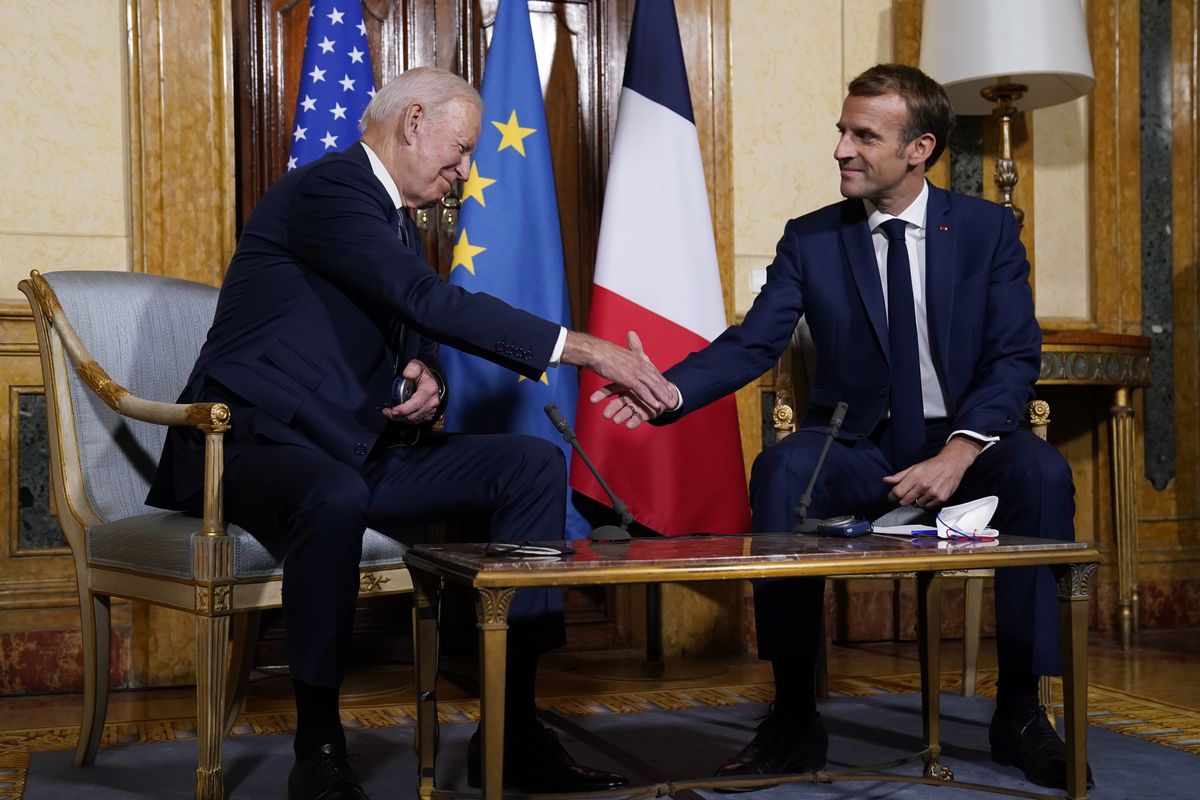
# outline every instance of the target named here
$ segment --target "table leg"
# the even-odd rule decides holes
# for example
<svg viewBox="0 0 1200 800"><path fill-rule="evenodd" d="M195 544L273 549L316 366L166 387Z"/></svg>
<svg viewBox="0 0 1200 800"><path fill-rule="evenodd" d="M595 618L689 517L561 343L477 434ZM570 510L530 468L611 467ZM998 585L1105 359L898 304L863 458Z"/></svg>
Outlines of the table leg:
<svg viewBox="0 0 1200 800"><path fill-rule="evenodd" d="M437 732L436 685L438 669L438 617L441 583L438 577L411 569L414 589L413 617L414 657L416 668L417 725L416 734L416 746L418 758L419 796L422 800L430 800L435 790L435 776Z"/></svg>
<svg viewBox="0 0 1200 800"><path fill-rule="evenodd" d="M1054 567L1058 588L1063 669L1064 730L1067 749L1067 797L1071 800L1085 800L1087 787L1087 618L1090 582L1098 566L1095 562Z"/></svg>
<svg viewBox="0 0 1200 800"><path fill-rule="evenodd" d="M500 800L503 784L503 770L504 690L506 674L507 617L515 589L479 589L476 596L477 626L480 632L480 653L482 784L482 797L486 800Z"/></svg>
<svg viewBox="0 0 1200 800"><path fill-rule="evenodd" d="M1114 403L1110 410L1110 433L1115 537L1117 546L1119 601L1119 621L1122 647L1129 650L1137 634L1139 615L1138 555L1134 437L1134 411L1130 403L1130 388L1118 387L1115 392Z"/></svg>
<svg viewBox="0 0 1200 800"><path fill-rule="evenodd" d="M920 644L921 690L924 740L928 753L924 770L925 776L948 781L953 780L953 772L938 761L941 750L939 728L940 704L940 636L941 624L940 579L935 573L917 573L918 637Z"/></svg>

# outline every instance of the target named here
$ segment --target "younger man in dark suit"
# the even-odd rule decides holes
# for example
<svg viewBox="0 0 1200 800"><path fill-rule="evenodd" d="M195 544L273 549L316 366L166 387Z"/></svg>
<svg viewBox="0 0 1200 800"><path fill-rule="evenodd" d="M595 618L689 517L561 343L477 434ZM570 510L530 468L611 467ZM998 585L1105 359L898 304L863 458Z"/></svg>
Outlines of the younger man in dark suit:
<svg viewBox="0 0 1200 800"><path fill-rule="evenodd" d="M528 436L442 435L431 430L449 399L437 358L439 341L480 356L534 379L559 362L585 366L628 388L651 410L673 400L673 390L633 345L630 350L563 328L491 298L448 285L427 264L407 209L432 205L466 175L480 125L481 100L468 83L446 71L418 67L380 88L363 117L361 142L286 175L269 188L245 226L222 287L213 324L180 402L222 401L232 409L232 429L227 436L224 490L228 521L284 548L283 609L298 716L289 798L303 800L366 797L349 767L337 708L359 582L358 568L364 528L401 529L405 524L463 511L490 512L493 540L560 539L564 532L565 464L554 443ZM558 591L518 592L510 611L505 773L511 784L533 792L611 789L624 778L578 765L534 718L534 679L539 655L563 641L561 597ZM202 501L203 443L194 430L171 430L147 503L160 507L198 512ZM389 398L398 372L416 387L410 398L395 405ZM471 777L478 780L477 747Z"/></svg>
<svg viewBox="0 0 1200 800"><path fill-rule="evenodd" d="M875 66L852 81L842 109L835 152L843 201L788 222L764 287L743 322L665 373L682 395L663 421L667 423L749 382L770 368L784 351L801 316L807 321L817 352L816 378L799 430L757 457L750 480L754 532L791 531L795 505L811 476L833 408L842 400L849 408L840 437L831 448L813 493L810 518L855 512L870 519L895 504L931 508L993 494L1000 496L994 523L1003 533L1073 539L1073 485L1069 467L1054 448L1017 426L1038 374L1041 336L1028 283L1029 269L1012 212L998 205L937 189L924 176L943 151L953 125L953 111L942 87L915 68L891 64ZM997 708L989 730L993 759L1020 767L1029 781L1065 788L1065 749L1038 708L1038 676L1060 673L1055 585L1047 568L999 570L995 580L999 674ZM827 736L814 702L814 667L823 594L822 579L787 579L755 583L755 601L759 656L773 663L777 702L750 745L720 768L719 775L768 774L814 770L826 764ZM611 398L604 412L620 424L636 411L636 399L626 396Z"/></svg>

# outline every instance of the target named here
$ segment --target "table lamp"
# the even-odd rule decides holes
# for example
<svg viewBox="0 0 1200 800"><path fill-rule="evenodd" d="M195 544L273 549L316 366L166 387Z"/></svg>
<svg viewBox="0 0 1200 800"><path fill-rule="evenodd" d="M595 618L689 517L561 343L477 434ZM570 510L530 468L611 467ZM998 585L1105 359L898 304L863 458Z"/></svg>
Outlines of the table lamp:
<svg viewBox="0 0 1200 800"><path fill-rule="evenodd" d="M1012 156L1011 121L1017 112L1017 102L1026 111L1070 101L1090 91L1095 81L1080 0L924 0L920 68L944 86L957 115L994 115L1001 121L1000 149L994 176L1003 204L1012 209L1020 225L1025 214L1012 204L1013 189L1019 177Z"/></svg>

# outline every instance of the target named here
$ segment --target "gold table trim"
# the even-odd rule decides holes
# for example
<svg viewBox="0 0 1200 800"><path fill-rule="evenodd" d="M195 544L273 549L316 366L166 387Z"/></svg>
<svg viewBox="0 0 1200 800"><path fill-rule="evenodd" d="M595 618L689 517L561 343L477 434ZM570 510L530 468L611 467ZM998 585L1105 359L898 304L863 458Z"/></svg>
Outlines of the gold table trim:
<svg viewBox="0 0 1200 800"><path fill-rule="evenodd" d="M815 537L769 534L754 536L638 540L628 548L673 553L672 557L572 568L573 558L558 564L487 558L484 545L416 545L404 557L415 582L414 624L417 671L417 738L419 795L424 800L452 796L434 785L436 750L437 609L444 580L474 587L480 639L482 788L483 800L498 800L502 795L504 692L508 608L515 590L530 587L720 580L811 575L833 576L885 572L913 572L918 583L918 636L921 643L921 671L924 748L901 764L919 757L925 762L923 776L890 776L885 779L925 784L954 781L952 772L940 762L939 718L940 654L940 575L960 570L1042 565L1051 566L1057 578L1062 637L1064 718L1068 757L1068 799L1086 799L1087 611L1090 584L1099 562L1099 552L1092 544L1003 537L1009 547L966 546L955 551L927 551L912 545L896 550L896 540L870 535L847 542L848 552L780 554L778 560L755 560L751 544L769 541L784 547L788 541L812 543ZM710 545L717 538L728 543L729 554L686 559L688 541ZM623 557L621 547L578 542L571 545L580 557L598 552L597 561L603 560L606 546L614 561ZM875 771L851 770L844 773L815 773L812 778L824 780L880 780ZM702 783L687 781L687 788L735 786L738 780L706 779ZM1012 790L1012 796L1061 798ZM626 786L611 795L638 795Z"/></svg>

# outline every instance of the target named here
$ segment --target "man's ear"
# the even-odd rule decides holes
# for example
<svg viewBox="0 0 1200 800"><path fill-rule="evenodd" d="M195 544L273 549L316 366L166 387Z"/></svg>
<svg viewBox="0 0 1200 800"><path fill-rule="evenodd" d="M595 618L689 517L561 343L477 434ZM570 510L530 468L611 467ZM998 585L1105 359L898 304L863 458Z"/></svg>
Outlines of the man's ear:
<svg viewBox="0 0 1200 800"><path fill-rule="evenodd" d="M936 137L931 133L924 133L909 143L909 151L908 162L910 166L916 166L924 163L932 153L936 145Z"/></svg>
<svg viewBox="0 0 1200 800"><path fill-rule="evenodd" d="M401 120L401 124L398 128L397 133L399 138L406 144L412 144L417 130L424 119L424 111L423 106L419 103L412 103L405 109Z"/></svg>

